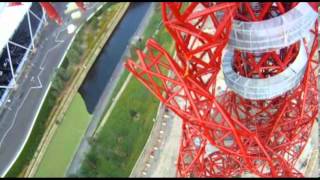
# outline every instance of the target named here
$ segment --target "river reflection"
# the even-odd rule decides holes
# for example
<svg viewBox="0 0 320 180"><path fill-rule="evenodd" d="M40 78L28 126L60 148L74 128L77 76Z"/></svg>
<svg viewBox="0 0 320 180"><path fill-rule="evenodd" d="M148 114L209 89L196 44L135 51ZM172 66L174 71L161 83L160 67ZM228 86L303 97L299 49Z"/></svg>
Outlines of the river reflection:
<svg viewBox="0 0 320 180"><path fill-rule="evenodd" d="M103 48L101 52L96 61L88 73L88 74L80 88L79 91L85 102L88 112L91 113L93 112L102 94L104 89L108 83L111 76L120 59L128 44L130 39L134 33L137 29L148 9L151 4L150 2L142 2L140 3L131 3L126 13L120 23L117 27L108 41Z"/></svg>

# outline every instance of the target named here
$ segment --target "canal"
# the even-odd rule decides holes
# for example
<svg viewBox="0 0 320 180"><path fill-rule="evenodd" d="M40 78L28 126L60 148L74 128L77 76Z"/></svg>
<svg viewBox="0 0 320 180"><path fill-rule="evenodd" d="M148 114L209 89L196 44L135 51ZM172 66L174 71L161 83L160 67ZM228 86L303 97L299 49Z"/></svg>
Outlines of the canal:
<svg viewBox="0 0 320 180"><path fill-rule="evenodd" d="M136 31L139 25L146 13L152 2L137 2L135 3L131 3L126 13L107 42L104 46L100 54L92 67L88 73L84 81L79 90L79 92L83 98L85 102L88 112L92 114L105 88L109 82L114 70L118 63L121 63L121 58L131 38Z"/></svg>

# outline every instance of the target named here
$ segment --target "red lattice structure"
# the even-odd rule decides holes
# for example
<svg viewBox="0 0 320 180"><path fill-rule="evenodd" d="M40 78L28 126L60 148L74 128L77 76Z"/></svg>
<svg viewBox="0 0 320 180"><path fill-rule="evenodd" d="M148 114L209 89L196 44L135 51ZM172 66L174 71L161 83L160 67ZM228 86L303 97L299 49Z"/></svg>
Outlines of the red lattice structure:
<svg viewBox="0 0 320 180"><path fill-rule="evenodd" d="M217 78L221 65L223 51L227 44L233 18L240 19L244 21L258 21L271 18L271 11L277 11L279 16L297 5L295 2L277 3L261 3L259 8L254 8L248 3L204 3L192 2L183 10L182 3L162 3L163 23L176 44L176 58L171 57L153 38L148 40L146 45L147 53L137 50L139 61L128 60L125 66L139 80L168 108L177 114L183 120L181 142L177 164L177 177L225 177L240 176L247 172L263 177L300 177L304 175L296 169L295 165L310 136L310 132L318 112L318 105L317 76L318 60L313 58L318 46L318 22L311 31L315 37L309 50L307 46L308 60L305 75L298 86L284 94L273 99L257 100L247 100L229 89L217 94ZM278 51L271 51L258 54L260 62L256 63L257 54L235 50L235 55L234 69L243 76L253 78L266 78L278 74L287 68L289 64L293 62L299 50L299 44L295 43ZM212 21L210 29L202 27L206 21ZM203 7L200 11L196 9L199 5Z"/></svg>
<svg viewBox="0 0 320 180"><path fill-rule="evenodd" d="M287 47L283 48L278 51L273 51L264 53L260 53L257 55L253 53L235 50L235 57L234 68L243 76L253 78L251 77L256 77L263 78L270 77L279 73L286 69L288 65L292 63L297 55L299 50L299 41ZM298 4L297 2L276 2L275 4L272 2L256 3L255 9L249 2L243 2L239 4L239 10L236 14L235 19L247 22L261 21L269 19L276 16L281 15L287 12ZM257 63L257 58L259 58L259 63Z"/></svg>

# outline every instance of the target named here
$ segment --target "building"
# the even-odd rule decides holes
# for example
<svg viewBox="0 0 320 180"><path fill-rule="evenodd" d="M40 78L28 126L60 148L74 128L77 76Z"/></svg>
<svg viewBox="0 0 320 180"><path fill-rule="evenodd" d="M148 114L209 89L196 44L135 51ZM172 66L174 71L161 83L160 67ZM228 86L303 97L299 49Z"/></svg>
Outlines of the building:
<svg viewBox="0 0 320 180"><path fill-rule="evenodd" d="M25 63L28 59L33 50L35 50L37 37L40 35L41 30L45 23L45 14L43 9L39 3L25 2L19 5L11 6L10 7L9 3L0 3L0 22L1 26L0 31L1 36L0 37L0 106L5 102L11 89L15 88L17 85L16 81L23 69Z"/></svg>

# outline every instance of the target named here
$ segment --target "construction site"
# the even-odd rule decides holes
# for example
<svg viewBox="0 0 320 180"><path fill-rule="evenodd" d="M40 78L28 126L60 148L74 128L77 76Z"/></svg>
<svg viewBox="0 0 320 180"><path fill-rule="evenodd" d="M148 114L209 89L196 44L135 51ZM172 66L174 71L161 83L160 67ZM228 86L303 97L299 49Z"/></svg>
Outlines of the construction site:
<svg viewBox="0 0 320 180"><path fill-rule="evenodd" d="M320 177L319 138L320 79L319 64L319 36L320 4L315 2L77 2L0 2L0 21L3 26L0 30L0 148L0 177L257 177Z"/></svg>

